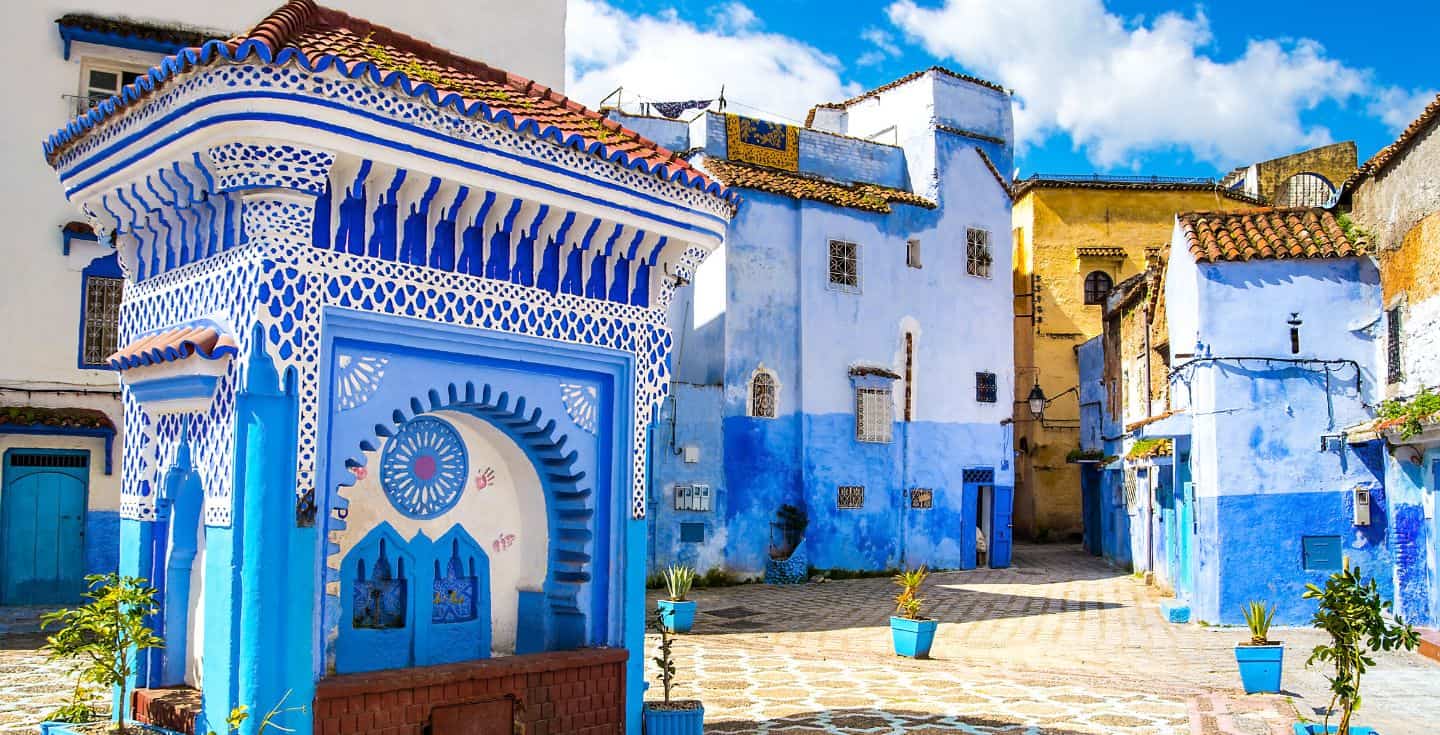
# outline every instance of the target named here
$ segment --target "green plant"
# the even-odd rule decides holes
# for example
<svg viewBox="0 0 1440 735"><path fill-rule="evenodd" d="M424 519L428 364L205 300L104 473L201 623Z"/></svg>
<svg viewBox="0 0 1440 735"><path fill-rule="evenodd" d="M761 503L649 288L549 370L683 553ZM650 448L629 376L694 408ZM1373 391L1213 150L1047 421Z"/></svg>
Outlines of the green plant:
<svg viewBox="0 0 1440 735"><path fill-rule="evenodd" d="M907 569L896 574L893 578L894 583L901 588L901 592L894 598L896 603L896 612L901 617L912 620L923 619L920 614L923 601L918 595L919 589L929 575L927 567L923 565L917 569Z"/></svg>
<svg viewBox="0 0 1440 735"><path fill-rule="evenodd" d="M1308 583L1302 598L1318 600L1318 606L1311 623L1331 636L1330 643L1316 646L1307 661L1307 666L1320 662L1329 662L1335 673L1327 675L1332 695L1324 723L1328 729L1330 713L1339 704L1341 717L1337 730L1338 735L1349 735L1352 714L1361 704L1361 678L1374 661L1369 654L1374 651L1387 651L1402 648L1410 650L1418 646L1418 634L1398 616L1391 617L1391 602L1382 600L1375 579L1363 581L1360 568L1349 564L1346 558L1342 571L1332 574L1323 589Z"/></svg>
<svg viewBox="0 0 1440 735"><path fill-rule="evenodd" d="M1102 450L1087 450L1075 448L1068 451L1066 457L1066 463L1073 463L1091 461L1102 461L1106 456Z"/></svg>
<svg viewBox="0 0 1440 735"><path fill-rule="evenodd" d="M684 601L696 578L695 570L687 566L679 565L672 565L663 572L666 588L670 601Z"/></svg>
<svg viewBox="0 0 1440 735"><path fill-rule="evenodd" d="M1251 634L1251 645L1269 645L1268 633L1276 613L1276 606L1272 605L1267 608L1267 603L1263 601L1250 601L1241 609L1247 626Z"/></svg>
<svg viewBox="0 0 1440 735"><path fill-rule="evenodd" d="M1339 214L1336 218L1337 224L1348 238L1355 241L1366 240L1370 239L1370 233L1366 230L1358 226L1348 212Z"/></svg>
<svg viewBox="0 0 1440 735"><path fill-rule="evenodd" d="M1384 401L1378 410L1378 415L1382 422L1398 428L1401 439L1409 439L1423 432L1423 421L1440 412L1440 395L1432 392L1427 388L1408 400L1393 399Z"/></svg>
<svg viewBox="0 0 1440 735"><path fill-rule="evenodd" d="M275 723L275 719L281 715L293 712L304 714L308 708L303 705L292 707L284 707L285 702L293 691L287 690L275 706L261 718L256 730L257 734L262 735L272 729L287 733L293 732L293 728L288 728ZM236 733L249 718L249 710L247 706L242 704L233 708L226 720L227 732ZM206 735L216 735L215 731L211 730Z"/></svg>
<svg viewBox="0 0 1440 735"><path fill-rule="evenodd" d="M134 658L140 651L164 646L163 641L148 627L146 618L157 612L156 590L148 586L147 579L109 574L85 577L88 589L83 596L91 601L77 608L56 611L42 617L42 627L60 626L58 631L47 637L47 661L74 660L71 672L77 676L77 687L87 682L106 689L119 688L118 702L128 702L127 691L129 678L134 672ZM125 733L126 713L123 706L117 714L118 732Z"/></svg>
<svg viewBox="0 0 1440 735"><path fill-rule="evenodd" d="M83 682L77 677L70 700L53 711L44 718L48 721L72 723L90 722L101 719L103 712L95 706L93 693L84 687Z"/></svg>
<svg viewBox="0 0 1440 735"><path fill-rule="evenodd" d="M662 638L658 648L659 655L652 659L660 670L660 678L663 690L664 703L669 704L676 670L673 660L672 649L674 638L665 625L663 612L657 612L654 619L654 626Z"/></svg>

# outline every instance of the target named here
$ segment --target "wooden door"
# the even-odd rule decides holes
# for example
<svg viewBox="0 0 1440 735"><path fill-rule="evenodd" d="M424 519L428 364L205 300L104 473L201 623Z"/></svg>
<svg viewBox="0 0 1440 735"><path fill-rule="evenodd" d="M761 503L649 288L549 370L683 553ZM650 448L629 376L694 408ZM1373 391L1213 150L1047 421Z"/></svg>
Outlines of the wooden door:
<svg viewBox="0 0 1440 735"><path fill-rule="evenodd" d="M0 491L0 582L0 605L40 605L78 602L84 589L84 529L88 476L88 453L56 450L11 451L5 457L3 487Z"/></svg>

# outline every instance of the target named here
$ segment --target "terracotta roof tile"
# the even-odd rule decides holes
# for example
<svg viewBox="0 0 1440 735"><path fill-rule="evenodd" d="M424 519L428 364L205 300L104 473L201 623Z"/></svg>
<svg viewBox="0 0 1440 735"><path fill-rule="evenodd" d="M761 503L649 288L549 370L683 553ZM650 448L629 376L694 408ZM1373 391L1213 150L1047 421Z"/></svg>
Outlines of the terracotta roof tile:
<svg viewBox="0 0 1440 735"><path fill-rule="evenodd" d="M1252 204L1265 204L1262 200L1239 191L1222 187L1213 182L1203 181L1178 181L1166 180L1162 177L1138 177L1134 180L1125 180L1100 176L1052 177L1033 176L1016 183L1013 189L1014 198L1018 199L1026 193L1034 189L1083 189L1161 191L1212 191L1229 199Z"/></svg>
<svg viewBox="0 0 1440 735"><path fill-rule="evenodd" d="M196 28L137 21L119 17L108 17L82 13L69 13L58 18L55 23L62 28L74 28L86 31L110 34L166 44L173 44L174 48L197 46L211 39L222 38L227 34Z"/></svg>
<svg viewBox="0 0 1440 735"><path fill-rule="evenodd" d="M381 86L398 87L414 96L424 96L437 105L452 104L458 109L507 126L634 167L723 196L725 192L677 154L541 84L448 51L390 29L307 0L290 0L245 34L222 43L207 43L203 49L186 49L153 70L150 75L52 137L45 149L51 163L75 138L107 116L162 87L174 74L224 59L239 60L258 53L263 61L279 64L293 60L310 69L324 69L335 63L356 77L362 69L370 69L369 80Z"/></svg>
<svg viewBox="0 0 1440 735"><path fill-rule="evenodd" d="M1008 198L1013 200L1013 192L1008 182L982 148L975 146L974 149L980 158Z"/></svg>
<svg viewBox="0 0 1440 735"><path fill-rule="evenodd" d="M115 430L115 425L106 413L96 409L74 408L57 408L26 406L0 406L0 425L61 427Z"/></svg>
<svg viewBox="0 0 1440 735"><path fill-rule="evenodd" d="M1396 156L1405 150L1427 129L1440 117L1440 94L1424 108L1418 117L1410 123L1394 142L1379 151L1357 169L1342 185L1342 189L1349 190L1361 180L1378 172L1391 162Z"/></svg>
<svg viewBox="0 0 1440 735"><path fill-rule="evenodd" d="M206 360L214 360L237 354L238 350L232 337L221 333L213 327L196 325L178 328L142 337L122 348L107 358L107 362L113 369L124 370L149 365L180 360L196 355Z"/></svg>
<svg viewBox="0 0 1440 735"><path fill-rule="evenodd" d="M1256 259L1298 259L1351 257L1368 253L1368 243L1362 238L1357 240L1343 229L1330 211L1319 208L1295 208L1291 209L1265 209L1248 212L1210 212L1184 213L1177 216L1183 235L1192 254L1198 262L1246 261Z"/></svg>
<svg viewBox="0 0 1440 735"><path fill-rule="evenodd" d="M907 204L932 209L937 206L935 202L904 190L861 182L843 184L808 174L786 171L716 158L706 158L703 165L717 179L732 188L745 188L802 199L824 202L838 206L888 214L892 203Z"/></svg>

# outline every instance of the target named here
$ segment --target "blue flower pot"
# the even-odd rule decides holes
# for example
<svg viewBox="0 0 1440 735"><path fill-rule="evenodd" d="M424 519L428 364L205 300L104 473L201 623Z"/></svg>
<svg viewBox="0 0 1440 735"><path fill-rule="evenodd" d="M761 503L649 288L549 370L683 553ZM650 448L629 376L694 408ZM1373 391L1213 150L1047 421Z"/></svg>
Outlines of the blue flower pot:
<svg viewBox="0 0 1440 735"><path fill-rule="evenodd" d="M662 623L668 632L677 633L685 633L690 631L693 625L696 606L695 601L675 601L662 599L657 602L657 608L662 612Z"/></svg>
<svg viewBox="0 0 1440 735"><path fill-rule="evenodd" d="M1234 650L1244 690L1247 694L1264 693L1278 693L1281 687L1283 656L1284 651L1282 643L1261 646L1251 645L1237 645Z"/></svg>
<svg viewBox="0 0 1440 735"><path fill-rule="evenodd" d="M693 700L671 702L670 707L693 705L693 708L669 708L660 702L646 702L642 715L645 735L702 735L704 710L699 701Z"/></svg>
<svg viewBox="0 0 1440 735"><path fill-rule="evenodd" d="M1294 723L1293 730L1295 735L1325 735L1338 732L1338 725L1331 725L1327 728L1321 723ZM1350 729L1350 735L1380 735L1372 728L1351 724Z"/></svg>
<svg viewBox="0 0 1440 735"><path fill-rule="evenodd" d="M937 620L913 620L892 616L890 619L894 648L896 655L914 658L928 658L938 624Z"/></svg>
<svg viewBox="0 0 1440 735"><path fill-rule="evenodd" d="M94 724L99 721L84 723L71 723L52 721L46 721L38 724L39 735L76 735L78 728ZM130 719L126 724L127 732L136 733L145 733L149 735L181 735L173 731Z"/></svg>

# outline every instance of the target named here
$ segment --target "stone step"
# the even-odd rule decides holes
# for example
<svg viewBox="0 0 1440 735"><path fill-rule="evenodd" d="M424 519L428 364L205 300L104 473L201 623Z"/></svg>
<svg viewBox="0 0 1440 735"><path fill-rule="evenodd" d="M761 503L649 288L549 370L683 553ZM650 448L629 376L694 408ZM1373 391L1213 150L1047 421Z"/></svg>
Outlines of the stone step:
<svg viewBox="0 0 1440 735"><path fill-rule="evenodd" d="M1420 654L1436 661L1440 663L1440 630L1421 630L1421 636L1419 650Z"/></svg>

